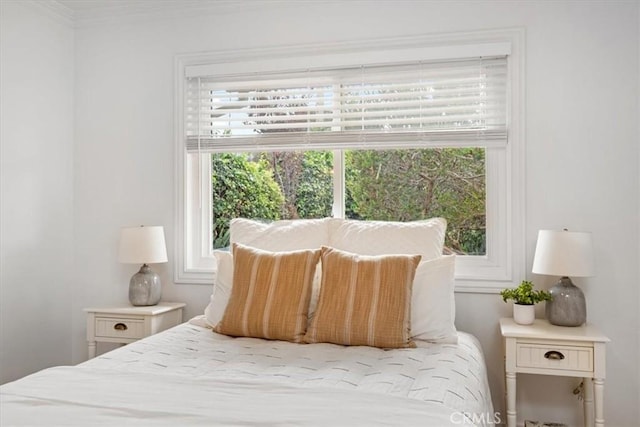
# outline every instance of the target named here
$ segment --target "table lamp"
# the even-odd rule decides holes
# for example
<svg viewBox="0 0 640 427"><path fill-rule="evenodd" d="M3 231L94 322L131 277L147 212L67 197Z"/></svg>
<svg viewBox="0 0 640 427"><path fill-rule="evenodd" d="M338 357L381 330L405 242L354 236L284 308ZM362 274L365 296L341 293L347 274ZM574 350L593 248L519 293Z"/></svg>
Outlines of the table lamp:
<svg viewBox="0 0 640 427"><path fill-rule="evenodd" d="M126 227L121 230L119 250L119 262L123 263L142 264L140 270L131 277L129 288L129 300L133 306L149 306L156 305L161 299L161 282L158 274L152 271L147 264L168 262L163 226L141 226L139 227Z"/></svg>
<svg viewBox="0 0 640 427"><path fill-rule="evenodd" d="M589 277L595 275L594 262L594 257L591 234L583 232L539 230L532 271L535 274L561 276L560 280L549 290L554 299L546 302L546 317L551 324L561 326L579 326L586 322L586 304L583 292L573 284L569 276L578 277Z"/></svg>

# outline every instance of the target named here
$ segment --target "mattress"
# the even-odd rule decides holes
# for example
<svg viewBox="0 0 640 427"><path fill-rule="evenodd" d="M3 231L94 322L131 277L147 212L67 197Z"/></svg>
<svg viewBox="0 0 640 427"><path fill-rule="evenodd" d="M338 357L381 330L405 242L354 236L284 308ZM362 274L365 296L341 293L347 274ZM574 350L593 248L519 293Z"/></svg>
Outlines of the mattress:
<svg viewBox="0 0 640 427"><path fill-rule="evenodd" d="M249 338L230 338L193 324L187 323L120 348L76 366L50 368L0 387L0 424L4 426L23 425L234 425L257 426L288 425L314 426L339 425L405 425L409 426L490 425L494 419L482 350L473 335L459 332L459 344L439 344L419 343L418 348L385 350L369 347L347 347L330 344L298 344Z"/></svg>

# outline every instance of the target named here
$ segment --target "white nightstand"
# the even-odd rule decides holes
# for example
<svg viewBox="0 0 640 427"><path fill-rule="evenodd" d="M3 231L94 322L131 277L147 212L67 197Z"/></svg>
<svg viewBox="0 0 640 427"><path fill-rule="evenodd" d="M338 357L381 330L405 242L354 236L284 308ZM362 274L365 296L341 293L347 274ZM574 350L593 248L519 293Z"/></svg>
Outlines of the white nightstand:
<svg viewBox="0 0 640 427"><path fill-rule="evenodd" d="M587 324L579 327L563 327L551 325L546 320L536 319L534 324L525 326L517 324L510 318L501 318L500 325L505 347L505 361L507 413L507 427L516 427L516 373L523 373L561 376L580 377L584 378L584 425L589 426L604 426L603 401L605 370L605 347L609 339L600 333L597 328ZM595 420L594 417L594 394L595 396Z"/></svg>
<svg viewBox="0 0 640 427"><path fill-rule="evenodd" d="M87 308L83 310L87 313L87 337L89 358L96 357L96 342L106 342L126 344L154 334L182 323L182 314L185 303L162 302L153 306L128 306L104 308Z"/></svg>

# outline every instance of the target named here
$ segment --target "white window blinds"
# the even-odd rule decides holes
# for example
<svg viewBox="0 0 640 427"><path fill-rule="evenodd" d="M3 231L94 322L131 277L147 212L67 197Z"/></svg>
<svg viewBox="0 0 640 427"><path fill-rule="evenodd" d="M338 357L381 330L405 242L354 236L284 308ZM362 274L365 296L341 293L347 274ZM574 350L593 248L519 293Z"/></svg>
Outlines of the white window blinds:
<svg viewBox="0 0 640 427"><path fill-rule="evenodd" d="M368 66L256 75L190 77L186 79L184 127L187 151L192 152L208 152L307 149L374 148L445 146L474 146L505 145L507 140L507 61L505 56L450 61Z"/></svg>

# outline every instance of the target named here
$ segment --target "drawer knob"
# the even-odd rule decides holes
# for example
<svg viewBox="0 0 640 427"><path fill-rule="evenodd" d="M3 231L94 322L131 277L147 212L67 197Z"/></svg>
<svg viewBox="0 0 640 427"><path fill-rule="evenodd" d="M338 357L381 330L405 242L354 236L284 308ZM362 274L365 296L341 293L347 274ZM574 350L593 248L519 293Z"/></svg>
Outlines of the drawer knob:
<svg viewBox="0 0 640 427"><path fill-rule="evenodd" d="M114 325L114 328L115 330L124 331L128 329L126 324L122 323L118 323Z"/></svg>
<svg viewBox="0 0 640 427"><path fill-rule="evenodd" d="M561 353L557 351L549 351L544 354L545 359L546 358L552 360L562 360L564 359L564 355Z"/></svg>

